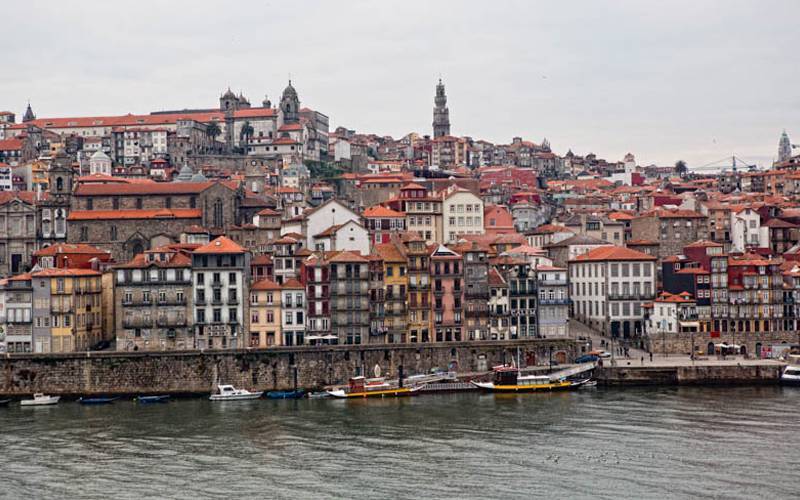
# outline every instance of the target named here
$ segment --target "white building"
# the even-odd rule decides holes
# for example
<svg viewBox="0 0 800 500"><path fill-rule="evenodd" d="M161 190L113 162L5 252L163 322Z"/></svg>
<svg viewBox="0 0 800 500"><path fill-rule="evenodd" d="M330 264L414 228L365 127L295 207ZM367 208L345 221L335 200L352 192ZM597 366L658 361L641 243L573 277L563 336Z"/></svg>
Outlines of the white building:
<svg viewBox="0 0 800 500"><path fill-rule="evenodd" d="M314 236L314 249L328 251L354 251L359 252L363 255L368 255L370 250L370 240L368 230L362 226L359 222L351 220L343 224L331 226L321 233Z"/></svg>
<svg viewBox="0 0 800 500"><path fill-rule="evenodd" d="M442 199L443 238L445 243L456 243L460 234L484 234L484 223L483 219L484 209L483 200L470 191L456 186L452 186L443 192Z"/></svg>
<svg viewBox="0 0 800 500"><path fill-rule="evenodd" d="M204 246L197 248L192 254L192 273L195 334L195 348L200 349L215 349L238 348L246 346L244 338L244 304L247 299L246 294L250 268L249 255L246 250L225 236L220 236Z"/></svg>
<svg viewBox="0 0 800 500"><path fill-rule="evenodd" d="M12 168L9 166L0 164L0 191L11 191L13 188L13 181Z"/></svg>
<svg viewBox="0 0 800 500"><path fill-rule="evenodd" d="M509 339L509 302L508 285L503 277L495 267L491 267L488 274L488 282L490 295L489 299L490 323L490 334L489 338L492 340L505 340Z"/></svg>
<svg viewBox="0 0 800 500"><path fill-rule="evenodd" d="M730 211L730 220L732 251L745 252L747 248L754 247L769 247L769 231L761 231L761 218L759 213L749 208L742 208L742 209Z"/></svg>
<svg viewBox="0 0 800 500"><path fill-rule="evenodd" d="M656 287L656 257L624 247L606 246L594 249L569 261L570 297L572 301L572 316L591 327L621 338L632 339L642 335L644 314L641 305L654 299Z"/></svg>
<svg viewBox="0 0 800 500"><path fill-rule="evenodd" d="M306 325L305 324L305 286L295 279L290 279L282 285L282 295L281 299L282 315L282 322L281 329L283 336L283 346L304 345Z"/></svg>
<svg viewBox="0 0 800 500"><path fill-rule="evenodd" d="M570 302L567 275L567 268L555 267L548 265L539 265L535 269L537 279L538 305L538 334L545 338L564 337L569 336L569 308Z"/></svg>
<svg viewBox="0 0 800 500"><path fill-rule="evenodd" d="M305 213L303 225L304 232L301 233L306 235L306 247L311 249L315 248L314 243L314 236L318 235L332 226L341 225L351 221L360 221L360 216L338 200L332 199Z"/></svg>

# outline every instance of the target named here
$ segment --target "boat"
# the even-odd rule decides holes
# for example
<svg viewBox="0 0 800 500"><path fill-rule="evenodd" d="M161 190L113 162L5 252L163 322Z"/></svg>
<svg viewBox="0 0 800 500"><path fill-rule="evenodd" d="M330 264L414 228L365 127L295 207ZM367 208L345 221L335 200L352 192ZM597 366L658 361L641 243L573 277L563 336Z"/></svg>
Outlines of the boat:
<svg viewBox="0 0 800 500"><path fill-rule="evenodd" d="M2 399L4 400L0 400L0 406L7 406L11 401L11 399Z"/></svg>
<svg viewBox="0 0 800 500"><path fill-rule="evenodd" d="M554 378L548 375L521 375L519 369L515 367L502 365L494 367L494 379L490 382L480 382L472 381L472 384L485 391L506 393L523 392L554 391L575 389L589 382L591 379L583 379L575 381L564 378Z"/></svg>
<svg viewBox="0 0 800 500"><path fill-rule="evenodd" d="M337 398L356 398L379 397L394 397L414 395L420 390L421 386L407 387L402 387L388 383L384 378L379 378L367 379L361 375L350 379L348 388L332 390L326 392L331 396Z"/></svg>
<svg viewBox="0 0 800 500"><path fill-rule="evenodd" d="M594 380L590 379L581 385L581 387L585 388L596 387L598 383L597 380Z"/></svg>
<svg viewBox="0 0 800 500"><path fill-rule="evenodd" d="M270 391L265 394L265 397L269 399L299 399L304 397L305 393L304 389L296 389L298 390L286 391Z"/></svg>
<svg viewBox="0 0 800 500"><path fill-rule="evenodd" d="M22 400L20 404L23 406L45 406L54 405L58 403L60 399L60 396L49 396L42 393L35 393L32 399Z"/></svg>
<svg viewBox="0 0 800 500"><path fill-rule="evenodd" d="M161 403L165 403L169 401L170 397L169 395L155 395L151 396L140 396L136 398L137 402L144 404Z"/></svg>
<svg viewBox="0 0 800 500"><path fill-rule="evenodd" d="M212 394L209 398L210 401L228 401L247 400L251 400L260 398L264 391L253 392L243 389L237 389L231 385L218 385L219 394Z"/></svg>
<svg viewBox="0 0 800 500"><path fill-rule="evenodd" d="M800 386L800 365L787 365L784 369L780 377L780 382L782 385L793 386Z"/></svg>
<svg viewBox="0 0 800 500"><path fill-rule="evenodd" d="M331 397L329 393L327 391L323 391L321 392L312 392L308 393L308 398L311 399L322 399Z"/></svg>
<svg viewBox="0 0 800 500"><path fill-rule="evenodd" d="M116 400L120 398L116 397L100 397L86 398L82 397L78 399L79 403L83 405L100 405L113 403Z"/></svg>

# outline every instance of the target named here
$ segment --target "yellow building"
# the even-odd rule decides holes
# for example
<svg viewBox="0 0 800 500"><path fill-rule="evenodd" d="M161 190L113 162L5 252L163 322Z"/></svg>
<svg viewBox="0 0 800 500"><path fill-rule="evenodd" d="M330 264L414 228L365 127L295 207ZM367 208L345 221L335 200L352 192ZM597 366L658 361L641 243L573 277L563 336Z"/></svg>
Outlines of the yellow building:
<svg viewBox="0 0 800 500"><path fill-rule="evenodd" d="M101 273L91 269L71 269L53 268L32 273L33 301L33 340L36 352L63 352L86 351L103 339L103 309Z"/></svg>
<svg viewBox="0 0 800 500"><path fill-rule="evenodd" d="M30 190L36 192L46 193L49 189L49 165L45 162L41 160L35 160L30 163L30 173L31 171L30 179L31 183Z"/></svg>
<svg viewBox="0 0 800 500"><path fill-rule="evenodd" d="M281 285L267 279L263 279L254 283L250 288L249 327L249 346L261 348L282 345L281 324Z"/></svg>
<svg viewBox="0 0 800 500"><path fill-rule="evenodd" d="M408 289L407 258L402 252L400 243L391 242L389 243L375 245L374 250L381 258L383 262L384 278L384 292L385 312L384 327L387 335L386 342L397 343L405 343L407 320L406 302L407 298L406 294Z"/></svg>

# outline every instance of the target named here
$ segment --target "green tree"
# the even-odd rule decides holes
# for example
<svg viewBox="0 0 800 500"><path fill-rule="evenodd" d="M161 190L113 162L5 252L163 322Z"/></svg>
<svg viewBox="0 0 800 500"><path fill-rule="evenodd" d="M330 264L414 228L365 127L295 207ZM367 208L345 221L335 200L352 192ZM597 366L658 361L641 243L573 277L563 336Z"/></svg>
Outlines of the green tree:
<svg viewBox="0 0 800 500"><path fill-rule="evenodd" d="M254 129L252 125L247 120L243 125L240 131L240 141L246 143L250 141L254 134Z"/></svg>
<svg viewBox="0 0 800 500"><path fill-rule="evenodd" d="M688 168L686 162L682 160L678 160L675 164L674 170L680 177L684 177L688 172Z"/></svg>
<svg viewBox="0 0 800 500"><path fill-rule="evenodd" d="M222 132L221 129L217 123L212 121L207 126L206 132L207 136L211 138L213 142Z"/></svg>

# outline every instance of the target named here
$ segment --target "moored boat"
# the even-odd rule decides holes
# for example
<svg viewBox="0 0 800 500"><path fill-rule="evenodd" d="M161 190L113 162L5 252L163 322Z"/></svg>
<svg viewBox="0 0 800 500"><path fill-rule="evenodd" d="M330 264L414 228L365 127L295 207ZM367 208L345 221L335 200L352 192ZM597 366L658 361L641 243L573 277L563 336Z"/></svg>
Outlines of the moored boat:
<svg viewBox="0 0 800 500"><path fill-rule="evenodd" d="M269 399L299 399L305 397L305 391L301 389L289 391L270 391L265 394L265 397Z"/></svg>
<svg viewBox="0 0 800 500"><path fill-rule="evenodd" d="M60 399L60 396L49 396L42 393L35 393L32 399L23 400L20 402L21 406L45 406L54 405L58 403Z"/></svg>
<svg viewBox="0 0 800 500"><path fill-rule="evenodd" d="M416 394L419 390L421 386L411 387L402 387L388 383L384 378L367 379L361 375L350 379L349 388L326 391L331 396L337 398L356 398L379 397L393 397L408 396Z"/></svg>
<svg viewBox="0 0 800 500"><path fill-rule="evenodd" d="M230 401L251 400L260 398L263 393L263 391L252 392L245 389L237 389L231 385L218 385L219 394L212 394L209 398L210 401Z"/></svg>
<svg viewBox="0 0 800 500"><path fill-rule="evenodd" d="M780 377L780 383L783 385L796 386L800 386L800 365L787 365L784 369Z"/></svg>
<svg viewBox="0 0 800 500"><path fill-rule="evenodd" d="M169 401L170 397L169 395L155 395L151 396L140 396L136 398L136 402L144 404L161 403L165 403Z"/></svg>
<svg viewBox="0 0 800 500"><path fill-rule="evenodd" d="M321 391L323 392L312 392L308 393L308 398L311 399L318 399L331 398L330 394L326 391Z"/></svg>
<svg viewBox="0 0 800 500"><path fill-rule="evenodd" d="M2 399L4 400L0 400L0 406L7 406L11 401L11 399Z"/></svg>
<svg viewBox="0 0 800 500"><path fill-rule="evenodd" d="M113 403L116 400L120 398L116 397L98 397L86 398L82 397L78 399L79 403L83 405L100 405Z"/></svg>
<svg viewBox="0 0 800 500"><path fill-rule="evenodd" d="M576 381L572 381L565 378L558 378L554 379L547 375L521 375L518 368L510 366L499 366L494 368L494 379L490 382L477 382L473 381L472 384L481 389L491 392L528 392L569 390L577 388L588 382L591 379L584 379Z"/></svg>

